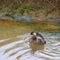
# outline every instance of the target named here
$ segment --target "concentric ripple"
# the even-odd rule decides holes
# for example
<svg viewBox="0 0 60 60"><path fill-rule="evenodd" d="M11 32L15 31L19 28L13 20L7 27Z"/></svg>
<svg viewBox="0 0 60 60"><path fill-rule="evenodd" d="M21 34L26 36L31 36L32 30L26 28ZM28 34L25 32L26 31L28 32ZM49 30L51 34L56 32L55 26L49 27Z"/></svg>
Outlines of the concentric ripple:
<svg viewBox="0 0 60 60"><path fill-rule="evenodd" d="M50 34L41 34L44 35L45 39L47 43L44 45L36 44L30 43L28 39L29 39L29 34L30 33L18 36L12 38L8 38L6 39L0 40L0 60L60 60L60 41L59 43L60 38L54 35L51 36ZM7 44L7 42L8 42L8 43Z"/></svg>

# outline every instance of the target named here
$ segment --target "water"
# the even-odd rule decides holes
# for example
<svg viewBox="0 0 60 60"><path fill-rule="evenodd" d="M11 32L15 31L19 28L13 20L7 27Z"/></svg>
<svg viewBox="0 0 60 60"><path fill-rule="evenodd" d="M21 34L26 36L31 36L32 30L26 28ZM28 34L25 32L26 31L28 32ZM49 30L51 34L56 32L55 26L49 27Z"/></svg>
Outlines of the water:
<svg viewBox="0 0 60 60"><path fill-rule="evenodd" d="M38 28L36 25L33 29L32 25L30 26L29 24L29 27L26 23L25 25L21 23L17 22L12 22L14 21L10 22L12 21L0 21L0 60L60 60L60 35L57 31L57 33L50 33L52 32L49 33L44 31L44 32L39 31L39 33L41 33L44 37L47 43L45 45L37 44L30 43L28 39L29 39L30 35L30 32L34 30L34 28L37 32L38 31L37 27Z"/></svg>

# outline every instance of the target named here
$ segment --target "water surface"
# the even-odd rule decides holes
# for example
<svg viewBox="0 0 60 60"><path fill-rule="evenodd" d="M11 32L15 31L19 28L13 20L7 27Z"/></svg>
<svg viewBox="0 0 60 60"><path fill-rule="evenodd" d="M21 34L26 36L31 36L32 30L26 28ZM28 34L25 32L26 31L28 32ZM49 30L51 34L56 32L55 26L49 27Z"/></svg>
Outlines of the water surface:
<svg viewBox="0 0 60 60"><path fill-rule="evenodd" d="M1 19L0 24L0 60L60 60L60 34L58 29L57 26L52 25L53 26L49 27L48 26L51 26L49 25L47 26L46 24L46 26L49 28L44 27L46 28L42 29L44 28L41 28L45 26L37 23L29 24L31 23L25 23L13 21L2 21ZM30 35L31 30L32 31L37 31L43 35L47 43L45 45L37 44L30 43L28 39L29 39ZM49 29L50 28L53 30L51 32ZM47 29L48 32L46 32ZM53 27L55 28L52 28Z"/></svg>

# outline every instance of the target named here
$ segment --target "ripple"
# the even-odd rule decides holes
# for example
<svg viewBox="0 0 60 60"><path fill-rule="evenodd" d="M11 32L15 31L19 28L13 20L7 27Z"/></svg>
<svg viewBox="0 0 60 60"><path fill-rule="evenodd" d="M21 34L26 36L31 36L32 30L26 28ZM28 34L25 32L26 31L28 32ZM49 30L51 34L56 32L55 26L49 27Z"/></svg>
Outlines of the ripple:
<svg viewBox="0 0 60 60"><path fill-rule="evenodd" d="M60 43L58 39L53 37L52 39L51 36L52 35L46 34L48 35L44 34L43 34L45 38L45 40L48 42L44 45L42 45L30 43L28 39L29 39L29 34L30 33L18 36L11 38L0 40L0 45L1 43L0 50L0 60L34 60L32 59L39 60L60 60ZM9 43L6 43L7 42ZM4 43L4 44L3 45L3 43Z"/></svg>

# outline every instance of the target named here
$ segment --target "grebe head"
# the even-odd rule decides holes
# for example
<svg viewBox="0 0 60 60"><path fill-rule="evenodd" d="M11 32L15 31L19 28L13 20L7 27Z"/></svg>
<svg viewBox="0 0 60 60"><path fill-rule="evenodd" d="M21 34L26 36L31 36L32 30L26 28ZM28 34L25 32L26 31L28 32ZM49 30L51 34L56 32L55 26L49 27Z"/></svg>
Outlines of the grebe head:
<svg viewBox="0 0 60 60"><path fill-rule="evenodd" d="M37 35L36 32L31 32L31 35L36 36Z"/></svg>
<svg viewBox="0 0 60 60"><path fill-rule="evenodd" d="M36 40L36 36L37 36L36 32L31 32L30 34L33 40Z"/></svg>

